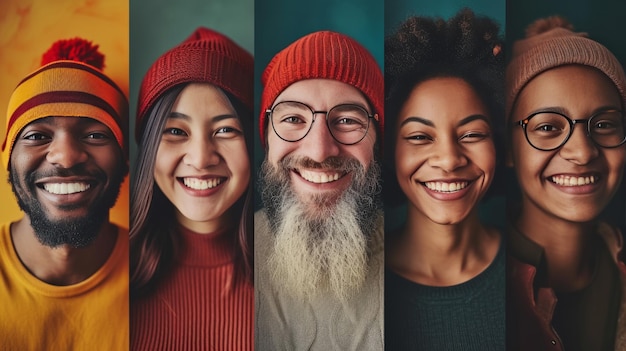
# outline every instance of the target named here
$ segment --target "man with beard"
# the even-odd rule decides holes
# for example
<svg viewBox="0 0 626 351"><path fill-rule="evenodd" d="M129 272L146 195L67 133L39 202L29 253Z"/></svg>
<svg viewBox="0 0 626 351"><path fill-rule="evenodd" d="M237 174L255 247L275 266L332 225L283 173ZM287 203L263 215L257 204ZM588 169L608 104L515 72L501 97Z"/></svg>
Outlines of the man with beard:
<svg viewBox="0 0 626 351"><path fill-rule="evenodd" d="M352 38L335 32L321 31L302 37L274 56L261 77L264 87L261 104L260 132L266 155L261 172L261 192L265 208L255 213L256 350L383 350L383 240L382 213L378 196L380 191L380 170L376 160L378 140L382 140L383 120L383 77L378 65L369 52Z"/></svg>
<svg viewBox="0 0 626 351"><path fill-rule="evenodd" d="M114 205L127 169L124 128L128 117L128 102L120 88L102 72L104 56L90 42L78 38L56 42L44 56L41 67L21 81L11 95L8 106L5 141L2 146L2 164L9 172L9 181L25 217L17 221L0 225L0 350L123 350L128 348L128 233L109 222L109 209Z"/></svg>

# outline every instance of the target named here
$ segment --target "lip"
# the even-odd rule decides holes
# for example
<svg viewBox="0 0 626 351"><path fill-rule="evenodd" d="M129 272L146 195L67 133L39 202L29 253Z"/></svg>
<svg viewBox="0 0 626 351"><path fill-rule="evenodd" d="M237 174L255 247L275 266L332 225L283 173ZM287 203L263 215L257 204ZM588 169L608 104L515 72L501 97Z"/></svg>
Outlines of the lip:
<svg viewBox="0 0 626 351"><path fill-rule="evenodd" d="M176 177L176 180L181 188L189 195L197 197L204 197L213 195L221 189L228 180L230 178L219 175L203 175L201 176L186 176Z"/></svg>
<svg viewBox="0 0 626 351"><path fill-rule="evenodd" d="M454 201L463 198L474 184L475 180L455 178L456 179L436 179L425 181L418 181L428 195L435 199L443 201ZM461 189L451 191L447 191L443 189L452 188L454 189L459 187L460 184ZM430 189L436 186L437 189L441 188L443 190Z"/></svg>
<svg viewBox="0 0 626 351"><path fill-rule="evenodd" d="M598 190L603 180L603 178L599 172L588 172L584 173L560 173L551 175L546 177L546 181L555 188L560 191L568 194L583 195L592 193Z"/></svg>
<svg viewBox="0 0 626 351"><path fill-rule="evenodd" d="M334 191L346 189L350 183L352 178L350 172L340 171L341 170L307 169L291 169L292 179L298 184L302 184L305 189L309 189L312 191L329 191L334 190ZM330 180L331 178L336 180Z"/></svg>

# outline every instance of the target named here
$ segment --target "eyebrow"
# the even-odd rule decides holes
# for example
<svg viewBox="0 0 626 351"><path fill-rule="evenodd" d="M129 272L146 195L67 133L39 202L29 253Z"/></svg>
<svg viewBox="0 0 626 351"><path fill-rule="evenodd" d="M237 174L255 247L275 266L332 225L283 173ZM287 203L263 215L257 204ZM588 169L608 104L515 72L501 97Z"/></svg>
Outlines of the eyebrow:
<svg viewBox="0 0 626 351"><path fill-rule="evenodd" d="M534 110L527 114L528 116L539 113L546 112L555 112L570 117L569 111L565 108L556 106L547 106L549 107L544 107ZM597 113L601 111L612 110L616 110L621 111L621 108L611 105L605 105L594 109L592 115Z"/></svg>
<svg viewBox="0 0 626 351"><path fill-rule="evenodd" d="M190 116L183 113L173 111L169 113L168 118L176 119L180 119L188 121L192 119L191 118ZM211 122L219 122L223 120L230 119L237 119L239 118L235 115L229 114L223 114L225 115L220 115L214 116L211 118Z"/></svg>
<svg viewBox="0 0 626 351"><path fill-rule="evenodd" d="M422 123L423 124L431 127L435 127L434 122L423 117L411 116L406 119L401 123L400 127L401 127L410 122ZM481 114L475 114L464 118L457 124L457 127L467 124L475 120L483 120L489 124L489 119L485 116Z"/></svg>

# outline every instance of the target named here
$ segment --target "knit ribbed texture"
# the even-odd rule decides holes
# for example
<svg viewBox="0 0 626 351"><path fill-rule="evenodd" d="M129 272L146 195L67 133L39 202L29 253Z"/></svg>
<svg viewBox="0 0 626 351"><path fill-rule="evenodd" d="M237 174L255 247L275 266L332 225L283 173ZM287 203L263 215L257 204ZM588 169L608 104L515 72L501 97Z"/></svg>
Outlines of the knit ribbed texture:
<svg viewBox="0 0 626 351"><path fill-rule="evenodd" d="M560 66L570 64L578 64L596 68L605 74L615 85L622 99L622 108L626 107L626 79L623 68L613 54L604 46L586 37L584 33L575 33L565 28L557 27L540 34L515 42L511 61L506 70L507 98L506 105L506 114L507 118L511 117L512 108L522 88L532 79L544 71Z"/></svg>
<svg viewBox="0 0 626 351"><path fill-rule="evenodd" d="M305 36L294 42L274 56L264 71L262 77L263 91L261 99L260 132L262 145L265 145L265 129L267 125L267 120L265 110L271 108L274 101L282 91L295 82L307 79L333 79L354 86L364 94L374 109L373 114L378 114L378 127L381 137L384 129L384 83L382 73L374 58L363 46L353 39L343 34L327 31L320 31Z"/></svg>
<svg viewBox="0 0 626 351"><path fill-rule="evenodd" d="M2 157L3 165L7 170L11 152L16 138L24 127L35 120L51 116L74 117L87 117L95 119L106 125L112 132L121 148L125 148L124 137L124 131L127 127L128 111L128 102L123 92L112 80L96 68L81 62L66 60L58 60L43 66L22 80L13 92L9 100L6 121L6 133L4 142L2 146Z"/></svg>
<svg viewBox="0 0 626 351"><path fill-rule="evenodd" d="M171 271L163 279L152 294L131 304L131 350L175 350L179 351L226 350L253 350L254 291L252 284L242 280L236 282L233 288L229 289L234 270L233 254L235 249L234 233L229 232L204 235L181 229L180 236L182 243L179 257Z"/></svg>
<svg viewBox="0 0 626 351"><path fill-rule="evenodd" d="M148 70L142 82L139 94L136 127L137 125L136 136L139 141L143 131L141 122L160 96L169 89L179 84L194 82L210 83L232 94L252 111L254 106L253 93L253 57L246 51L229 38L222 34L207 28L199 27L187 39L158 58Z"/></svg>
<svg viewBox="0 0 626 351"><path fill-rule="evenodd" d="M433 287L421 285L405 279L389 270L385 271L385 349L390 351L395 350L418 350L501 351L505 348L505 258L502 244L499 252L488 268L470 281L452 287Z"/></svg>

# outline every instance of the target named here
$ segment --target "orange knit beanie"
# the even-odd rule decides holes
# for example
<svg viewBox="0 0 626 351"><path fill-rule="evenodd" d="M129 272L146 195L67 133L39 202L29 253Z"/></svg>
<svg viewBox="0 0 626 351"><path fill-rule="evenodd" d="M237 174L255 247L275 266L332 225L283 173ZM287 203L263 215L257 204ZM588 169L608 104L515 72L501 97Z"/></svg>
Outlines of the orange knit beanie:
<svg viewBox="0 0 626 351"><path fill-rule="evenodd" d="M353 39L345 35L329 31L321 31L309 34L294 42L274 56L263 73L262 77L263 91L261 99L260 129L261 143L265 147L265 131L267 124L267 118L265 110L270 108L280 93L290 85L301 80L318 78L333 79L353 86L360 90L368 99L374 110L369 112L379 114L378 127L380 138L382 140L384 121L384 82L381 70L373 57L363 46Z"/></svg>
<svg viewBox="0 0 626 351"><path fill-rule="evenodd" d="M253 97L253 79L254 65L252 55L223 34L207 28L199 27L185 40L159 57L148 70L143 80L140 88L135 133L136 137L139 141L143 132L142 121L147 115L159 97L169 89L179 84L194 82L203 82L212 84L232 94L252 111L254 106Z"/></svg>
<svg viewBox="0 0 626 351"><path fill-rule="evenodd" d="M526 38L514 43L512 57L506 71L506 87L507 91L506 108L507 119L511 117L512 109L520 92L526 84L536 76L545 71L562 65L577 64L593 67L599 70L613 81L622 99L622 108L626 108L626 78L622 67L617 59L607 48L595 41L588 38L586 33L579 33L573 32L573 28L564 18L557 16L537 20L526 29Z"/></svg>
<svg viewBox="0 0 626 351"><path fill-rule="evenodd" d="M112 132L121 149L125 149L125 133L128 117L128 102L125 95L117 85L101 71L104 64L104 56L97 51L98 46L79 38L65 40L59 40L43 55L42 62L43 66L23 79L14 90L8 103L5 140L2 146L2 156L3 166L8 169L11 154L15 140L24 127L35 120L51 116L66 117L87 117L95 119L107 126Z"/></svg>

